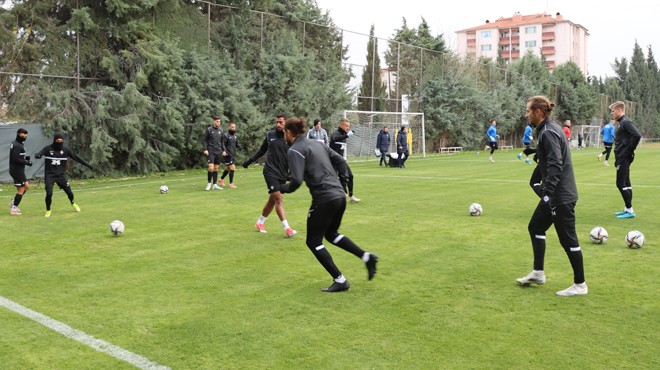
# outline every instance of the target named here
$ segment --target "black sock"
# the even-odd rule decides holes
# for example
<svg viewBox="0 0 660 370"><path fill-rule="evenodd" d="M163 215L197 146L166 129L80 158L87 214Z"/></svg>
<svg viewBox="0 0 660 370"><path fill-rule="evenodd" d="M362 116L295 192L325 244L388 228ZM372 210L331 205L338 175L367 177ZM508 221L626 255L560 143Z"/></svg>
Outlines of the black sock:
<svg viewBox="0 0 660 370"><path fill-rule="evenodd" d="M218 172L216 171L212 173L213 181L214 184L218 183L217 182L218 176Z"/></svg>
<svg viewBox="0 0 660 370"><path fill-rule="evenodd" d="M233 183L234 173L235 171L234 170L230 170L229 173L230 184L231 183Z"/></svg>
<svg viewBox="0 0 660 370"><path fill-rule="evenodd" d="M344 236L336 243L332 243L334 244L340 248L345 250L354 255L360 258L362 258L362 257L365 252L364 250L363 250L353 242L348 237Z"/></svg>
<svg viewBox="0 0 660 370"><path fill-rule="evenodd" d="M222 173L221 179L223 179L224 180L227 175L229 172L229 171L225 169L223 172L223 175Z"/></svg>
<svg viewBox="0 0 660 370"><path fill-rule="evenodd" d="M575 251L570 251L570 250L566 252L574 272L574 283L579 284L585 282L584 270L583 265L583 256L581 250Z"/></svg>
<svg viewBox="0 0 660 370"><path fill-rule="evenodd" d="M18 207L22 199L23 195L24 194L17 194L14 196L13 205L16 207Z"/></svg>
<svg viewBox="0 0 660 370"><path fill-rule="evenodd" d="M208 171L207 174L207 182L210 183L211 183L213 177L213 173L212 171Z"/></svg>
<svg viewBox="0 0 660 370"><path fill-rule="evenodd" d="M325 247L319 249L310 247L310 249L316 258L319 262L334 279L335 279L342 275L340 271L334 262L330 254Z"/></svg>

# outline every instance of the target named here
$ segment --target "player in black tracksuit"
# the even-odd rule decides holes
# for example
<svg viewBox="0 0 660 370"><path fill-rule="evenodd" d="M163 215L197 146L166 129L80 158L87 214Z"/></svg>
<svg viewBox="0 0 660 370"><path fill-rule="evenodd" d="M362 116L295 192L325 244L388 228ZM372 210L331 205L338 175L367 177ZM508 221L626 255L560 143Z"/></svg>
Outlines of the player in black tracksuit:
<svg viewBox="0 0 660 370"><path fill-rule="evenodd" d="M28 131L22 128L18 128L15 141L10 145L9 168L9 172L17 189L16 193L9 205L11 215L20 215L21 211L18 207L24 194L29 188L28 180L25 174L25 166L32 166L31 158L27 154L24 147L24 143L28 136Z"/></svg>
<svg viewBox="0 0 660 370"><path fill-rule="evenodd" d="M615 157L615 166L617 171L616 178L616 184L623 198L625 207L623 211L615 213L617 218L634 218L635 216L632 204L633 195L630 177L630 167L634 160L635 155L634 152L641 139L641 134L630 120L625 114L625 103L618 101L610 105L612 117L618 122L618 127L615 132L615 137L614 141L615 145L614 151Z"/></svg>
<svg viewBox="0 0 660 370"><path fill-rule="evenodd" d="M340 120L339 128L331 135L329 147L343 157L346 149L346 141L353 133L350 129L350 121L344 118ZM340 180L343 187L348 193L349 197L352 202L358 202L361 200L353 195L354 180L353 174L347 163L347 168L348 174L346 178L340 177Z"/></svg>
<svg viewBox="0 0 660 370"><path fill-rule="evenodd" d="M529 222L528 229L532 243L534 258L533 271L527 276L516 280L520 283L526 285L531 283L540 284L545 283L544 264L544 258L546 246L546 232L553 223L559 239L567 255L573 269L574 277L574 285L556 293L561 296L567 296L587 294L588 291L584 275L583 258L575 228L575 207L578 197L572 164L569 145L561 127L549 118L554 106L546 97L537 96L530 99L527 106L527 115L532 126L536 128L538 144L537 149L538 165L533 174L530 183L541 198ZM537 182L540 175L540 186L534 186Z"/></svg>
<svg viewBox="0 0 660 370"><path fill-rule="evenodd" d="M222 142L224 149L224 153L223 157L225 166L225 169L221 177L220 181L222 186L225 186L224 179L229 173L230 188L236 188L233 180L235 171L235 164L234 162L237 148L240 149L241 147L237 139L236 132L236 125L234 122L230 122L228 126L228 130L225 134L224 132Z"/></svg>
<svg viewBox="0 0 660 370"><path fill-rule="evenodd" d="M221 127L221 118L215 115L213 125L208 127L205 132L202 142L204 147L204 153L207 157L208 170L207 175L207 185L205 189L207 191L212 189L221 190L223 189L217 185L219 165L224 151L223 140L223 131Z"/></svg>
<svg viewBox="0 0 660 370"><path fill-rule="evenodd" d="M45 147L34 156L38 159L44 156L45 160L45 178L44 178L46 194L45 200L46 206L46 212L45 217L50 217L51 213L51 207L54 184L57 184L67 195L73 208L76 212L80 212L80 207L74 202L74 195L69 184L66 173L68 158L72 159L93 170L91 165L68 148L64 146L64 135L57 133L54 137L53 143Z"/></svg>
<svg viewBox="0 0 660 370"><path fill-rule="evenodd" d="M367 267L369 281L373 278L376 272L377 256L364 251L347 237L338 232L346 206L346 199L344 190L337 175L346 176L347 166L344 158L323 144L305 137L306 121L301 118L291 118L286 121L285 129L286 139L291 146L288 151L288 162L290 171L289 182L280 187L281 193L293 193L305 181L312 197L312 203L309 210L307 221L307 232L306 245L334 280L330 287L322 290L326 292L338 292L348 290L350 285L335 264L330 254L323 244L323 238L335 245L362 259Z"/></svg>
<svg viewBox="0 0 660 370"><path fill-rule="evenodd" d="M267 218L274 208L280 219L284 228L287 237L291 237L297 233L289 226L283 204L283 198L280 190L280 186L285 183L288 177L288 171L287 154L288 146L284 137L284 125L287 117L285 114L281 114L276 117L276 125L274 129L267 132L266 137L262 143L261 147L248 160L243 163L243 167L246 168L252 163L262 156L267 153L263 171L264 178L268 189L269 197L255 226L262 233L266 233L264 224Z"/></svg>

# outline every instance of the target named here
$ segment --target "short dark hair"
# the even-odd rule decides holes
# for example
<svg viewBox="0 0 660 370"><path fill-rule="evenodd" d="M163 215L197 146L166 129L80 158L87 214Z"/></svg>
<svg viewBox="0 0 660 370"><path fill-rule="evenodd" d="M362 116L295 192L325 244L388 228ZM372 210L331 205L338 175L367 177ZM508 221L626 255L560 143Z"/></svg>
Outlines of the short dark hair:
<svg viewBox="0 0 660 370"><path fill-rule="evenodd" d="M313 121L314 126L315 126L320 123L321 123L321 120L318 118Z"/></svg>
<svg viewBox="0 0 660 370"><path fill-rule="evenodd" d="M288 119L288 115L284 113L278 113L280 114L276 115L276 118L284 118L282 119L286 120Z"/></svg>
<svg viewBox="0 0 660 370"><path fill-rule="evenodd" d="M27 130L23 128L19 128L17 131L17 134L28 134L28 131Z"/></svg>
<svg viewBox="0 0 660 370"><path fill-rule="evenodd" d="M297 136L305 133L306 128L307 124L304 118L293 117L288 119L287 119L285 123L284 129L291 132L293 135Z"/></svg>

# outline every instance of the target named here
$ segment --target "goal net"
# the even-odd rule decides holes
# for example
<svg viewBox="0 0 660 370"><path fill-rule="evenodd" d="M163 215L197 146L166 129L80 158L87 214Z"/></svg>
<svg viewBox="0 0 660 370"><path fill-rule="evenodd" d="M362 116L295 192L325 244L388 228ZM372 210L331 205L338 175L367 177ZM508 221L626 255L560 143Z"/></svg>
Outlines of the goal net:
<svg viewBox="0 0 660 370"><path fill-rule="evenodd" d="M377 136L384 127L388 127L389 132L392 138L389 151L390 152L396 153L396 137L402 126L406 126L408 135L407 138L409 152L410 156L426 157L424 121L424 113L414 113L362 111L349 110L345 110L344 115L351 123L351 130L355 132L347 141L345 153L345 157L357 157L361 159L367 159L372 158L378 160L374 152L376 148Z"/></svg>
<svg viewBox="0 0 660 370"><path fill-rule="evenodd" d="M583 138L582 145L584 147L596 147L596 148L600 147L601 138L600 137L600 133L601 127L592 125L581 125L578 132ZM573 138L577 146L578 139L577 137Z"/></svg>

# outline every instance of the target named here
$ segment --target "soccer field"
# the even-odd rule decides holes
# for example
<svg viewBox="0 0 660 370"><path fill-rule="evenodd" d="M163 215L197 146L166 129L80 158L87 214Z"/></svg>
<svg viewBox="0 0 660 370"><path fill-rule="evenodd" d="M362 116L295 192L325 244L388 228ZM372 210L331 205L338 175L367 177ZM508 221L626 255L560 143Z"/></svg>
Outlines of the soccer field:
<svg viewBox="0 0 660 370"><path fill-rule="evenodd" d="M546 285L523 288L514 282L532 269L532 250L526 226L538 200L527 184L533 167L515 158L516 151L497 151L491 164L486 153L470 152L408 160L405 170L378 167L377 159L350 164L355 176L355 194L362 202L348 205L341 231L366 250L380 255L378 275L368 282L364 262L326 242L328 249L352 286L347 293L329 294L319 292L332 281L305 245L305 222L311 198L305 186L284 198L289 222L299 233L288 240L274 211L266 222L267 234L260 234L254 227L267 196L260 167L236 170L237 189L205 192L205 169L137 178L70 181L82 213L74 213L62 191L54 190L52 218L44 218L44 188L35 184L21 202L22 216L0 216L0 369L116 369L145 368L200 369L241 368L308 369L570 368L581 369L660 368L660 290L658 282L660 219L660 147L641 145L631 170L636 218L619 220L613 214L624 206L615 184L615 169L598 162L596 149L572 151L580 200L577 205L577 229L583 252L589 295L559 298L554 293L572 284L572 269L553 228L547 233ZM631 230L641 230L647 238L644 247L635 251L625 246L624 235ZM601 246L589 242L589 230L602 225L609 233L609 241ZM126 223L126 233L115 238L107 226L116 218ZM475 201L483 205L484 213L479 217L468 216L468 206ZM6 206L15 188L3 184L0 203ZM169 185L169 194L158 193L162 184ZM33 311L48 319L27 318ZM44 326L47 319L62 325Z"/></svg>

